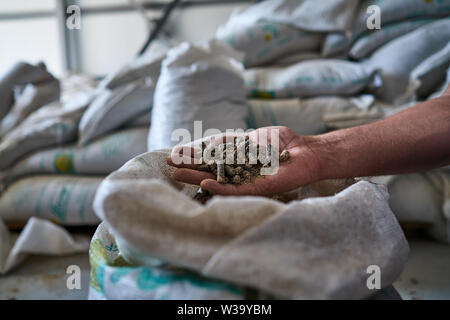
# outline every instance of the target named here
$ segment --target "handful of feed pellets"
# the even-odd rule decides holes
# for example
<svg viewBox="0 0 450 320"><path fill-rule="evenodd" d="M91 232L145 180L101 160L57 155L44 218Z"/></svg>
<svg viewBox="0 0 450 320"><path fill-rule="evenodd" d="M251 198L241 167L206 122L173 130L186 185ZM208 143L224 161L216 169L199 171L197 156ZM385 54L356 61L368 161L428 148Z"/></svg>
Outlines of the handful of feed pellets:
<svg viewBox="0 0 450 320"><path fill-rule="evenodd" d="M223 143L213 146L207 146L204 142L202 146L202 157L198 166L197 170L213 173L217 178L218 183L239 185L252 182L256 177L261 176L261 168L269 168L274 160L281 162L289 160L289 151L283 150L279 155L277 150L273 150L272 145L268 144L264 146L257 144L251 143L247 135L241 138L234 137L233 142ZM200 188L194 199L204 203L212 197L210 193Z"/></svg>

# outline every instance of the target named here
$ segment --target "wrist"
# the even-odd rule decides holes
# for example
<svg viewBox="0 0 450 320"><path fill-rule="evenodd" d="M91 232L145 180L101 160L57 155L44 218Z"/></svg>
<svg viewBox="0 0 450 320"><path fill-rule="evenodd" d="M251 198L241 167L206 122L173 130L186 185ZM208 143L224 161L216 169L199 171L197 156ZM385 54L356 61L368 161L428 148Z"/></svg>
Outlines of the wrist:
<svg viewBox="0 0 450 320"><path fill-rule="evenodd" d="M325 159L322 152L324 150L322 138L319 136L304 136L298 135L295 140L296 147L294 149L295 154L294 156L296 168L302 168L299 170L295 170L296 181L300 181L302 185L319 181L325 179L324 176Z"/></svg>
<svg viewBox="0 0 450 320"><path fill-rule="evenodd" d="M312 164L311 169L313 173L314 181L329 179L341 178L339 174L341 169L339 163L342 152L338 151L340 143L342 140L338 135L332 134L323 134L321 135L304 137L304 143L310 155L311 163Z"/></svg>

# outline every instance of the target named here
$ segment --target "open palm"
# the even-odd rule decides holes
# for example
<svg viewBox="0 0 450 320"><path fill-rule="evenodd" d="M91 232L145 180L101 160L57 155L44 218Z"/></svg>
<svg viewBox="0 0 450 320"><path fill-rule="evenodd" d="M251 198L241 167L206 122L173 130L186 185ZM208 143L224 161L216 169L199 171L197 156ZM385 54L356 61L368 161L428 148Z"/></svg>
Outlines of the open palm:
<svg viewBox="0 0 450 320"><path fill-rule="evenodd" d="M261 144L266 144L258 140L261 135L269 137L269 143L272 130L277 130L279 134L279 151L288 150L290 154L289 160L282 162L276 174L258 177L251 183L239 185L225 184L221 184L217 182L214 175L210 173L196 170L197 165L193 164L174 164L170 157L168 163L178 168L173 175L174 179L181 182L200 185L202 189L206 190L214 194L229 195L254 195L271 196L282 192L286 192L306 184L314 182L318 180L318 162L314 154L308 146L308 137L300 136L287 127L266 127L255 130L249 133L249 137L253 142Z"/></svg>

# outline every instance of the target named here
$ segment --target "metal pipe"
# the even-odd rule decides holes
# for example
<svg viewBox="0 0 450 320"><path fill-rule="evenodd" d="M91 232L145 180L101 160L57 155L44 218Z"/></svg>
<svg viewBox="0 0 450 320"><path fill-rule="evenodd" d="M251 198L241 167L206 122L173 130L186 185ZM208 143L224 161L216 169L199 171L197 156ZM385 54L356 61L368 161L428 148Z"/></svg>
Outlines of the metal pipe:
<svg viewBox="0 0 450 320"><path fill-rule="evenodd" d="M57 13L54 11L31 11L27 12L22 12L0 13L0 21L5 20L28 19L45 18L54 17ZM206 1L196 0L186 0L178 4L178 8L218 5L244 3L254 3L260 1L254 0L210 0ZM136 11L135 7L128 5L119 5L115 6L83 7L82 9L82 14L85 15L117 13L128 11ZM153 2L145 2L142 4L145 9L150 10L162 10L170 3L161 1Z"/></svg>

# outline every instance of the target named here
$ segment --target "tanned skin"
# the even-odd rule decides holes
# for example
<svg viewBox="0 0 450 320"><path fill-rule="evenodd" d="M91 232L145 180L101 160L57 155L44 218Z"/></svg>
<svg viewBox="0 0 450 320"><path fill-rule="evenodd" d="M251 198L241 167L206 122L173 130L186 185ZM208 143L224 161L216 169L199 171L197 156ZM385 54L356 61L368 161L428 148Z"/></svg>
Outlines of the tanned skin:
<svg viewBox="0 0 450 320"><path fill-rule="evenodd" d="M257 141L258 133L263 130L267 131L270 138L270 130L279 129L280 151L286 149L290 152L289 160L281 163L278 173L255 179L253 183L238 186L218 183L212 174L195 170L196 166L189 164L175 165L169 157L168 164L178 167L174 174L174 178L179 181L198 185L214 194L229 195L258 195L269 196L294 189L300 186L326 179L346 178L409 173L450 165L450 86L441 97L429 100L394 115L373 123L336 131L316 136L303 136L295 134L292 130L286 127L268 127L258 129L250 133L250 139Z"/></svg>

